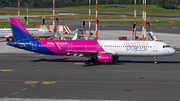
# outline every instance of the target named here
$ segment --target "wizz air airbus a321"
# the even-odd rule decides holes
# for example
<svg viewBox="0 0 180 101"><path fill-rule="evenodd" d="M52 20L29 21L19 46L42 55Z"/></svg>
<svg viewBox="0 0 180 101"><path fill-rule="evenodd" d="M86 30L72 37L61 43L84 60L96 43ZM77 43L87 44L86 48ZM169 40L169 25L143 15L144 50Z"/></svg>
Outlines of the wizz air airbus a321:
<svg viewBox="0 0 180 101"><path fill-rule="evenodd" d="M164 42L152 41L129 41L109 40L38 40L34 39L18 20L17 18L13 17L10 18L11 25L14 35L15 41L8 42L7 44L11 46L26 50L44 54L57 55L67 55L83 57L87 57L87 59L85 62L86 64L90 64L90 62L94 62L97 61L101 63L112 63L114 58L118 59L119 56L149 56L154 57L171 55L175 53L176 51ZM157 59L155 59L155 63L157 63Z"/></svg>

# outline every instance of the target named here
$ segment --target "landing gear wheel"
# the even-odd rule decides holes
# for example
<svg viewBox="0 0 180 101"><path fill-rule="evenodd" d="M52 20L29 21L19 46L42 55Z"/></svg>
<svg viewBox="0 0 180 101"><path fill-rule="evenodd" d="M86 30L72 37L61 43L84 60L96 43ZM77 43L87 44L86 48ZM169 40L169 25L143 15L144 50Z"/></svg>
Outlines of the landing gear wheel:
<svg viewBox="0 0 180 101"><path fill-rule="evenodd" d="M157 61L155 61L155 64L157 64Z"/></svg>
<svg viewBox="0 0 180 101"><path fill-rule="evenodd" d="M93 58L91 58L91 61L93 62L97 61Z"/></svg>
<svg viewBox="0 0 180 101"><path fill-rule="evenodd" d="M154 57L155 61L154 63L157 64L157 57Z"/></svg>
<svg viewBox="0 0 180 101"><path fill-rule="evenodd" d="M11 40L8 38L7 38L6 42L7 40L7 42Z"/></svg>
<svg viewBox="0 0 180 101"><path fill-rule="evenodd" d="M86 64L90 64L90 60L86 60L85 63Z"/></svg>

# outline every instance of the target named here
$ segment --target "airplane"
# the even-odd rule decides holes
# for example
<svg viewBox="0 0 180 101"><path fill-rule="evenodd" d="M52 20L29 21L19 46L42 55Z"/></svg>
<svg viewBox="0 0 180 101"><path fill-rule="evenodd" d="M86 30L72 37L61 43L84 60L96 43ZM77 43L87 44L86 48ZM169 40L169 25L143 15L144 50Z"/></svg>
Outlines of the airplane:
<svg viewBox="0 0 180 101"><path fill-rule="evenodd" d="M15 41L13 41L7 42L7 45L26 50L44 54L55 55L63 55L72 56L87 57L85 64L90 64L91 62L108 63L112 63L114 59L118 59L119 56L146 56L155 57L155 64L156 62L157 64L157 59L156 57L161 56L165 56L174 54L176 51L167 44L163 42L155 41L130 41L110 40L40 40L34 39L18 20L18 19L14 17L10 17L10 21L11 25L14 35Z"/></svg>
<svg viewBox="0 0 180 101"><path fill-rule="evenodd" d="M26 30L35 38L39 38L37 39L44 38L49 38L54 37L55 34L49 30L40 28L26 28ZM0 29L0 38L6 38L6 41L9 41L13 39L13 35L11 29L12 28L4 28Z"/></svg>

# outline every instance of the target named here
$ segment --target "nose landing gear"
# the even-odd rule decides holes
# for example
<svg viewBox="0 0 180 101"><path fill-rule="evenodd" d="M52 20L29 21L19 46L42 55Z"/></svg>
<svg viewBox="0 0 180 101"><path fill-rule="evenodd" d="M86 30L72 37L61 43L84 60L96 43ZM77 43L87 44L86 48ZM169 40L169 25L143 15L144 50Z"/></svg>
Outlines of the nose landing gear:
<svg viewBox="0 0 180 101"><path fill-rule="evenodd" d="M157 64L157 57L154 57L155 62L153 63Z"/></svg>

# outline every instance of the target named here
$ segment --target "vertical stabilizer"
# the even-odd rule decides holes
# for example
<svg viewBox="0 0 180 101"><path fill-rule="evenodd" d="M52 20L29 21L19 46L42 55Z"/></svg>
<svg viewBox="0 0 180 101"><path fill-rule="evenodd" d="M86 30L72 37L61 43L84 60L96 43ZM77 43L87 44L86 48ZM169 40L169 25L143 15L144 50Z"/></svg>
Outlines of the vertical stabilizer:
<svg viewBox="0 0 180 101"><path fill-rule="evenodd" d="M34 39L25 28L19 21L16 17L10 17L10 19L9 17L10 21L12 29L12 31L16 42L18 40L29 39Z"/></svg>

